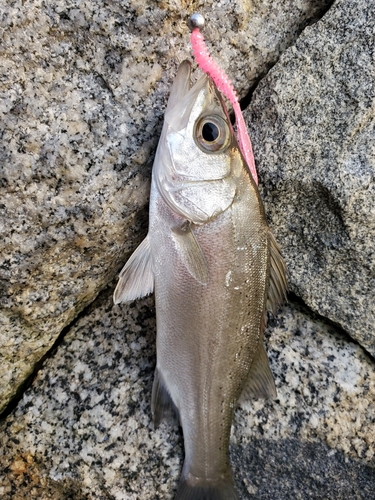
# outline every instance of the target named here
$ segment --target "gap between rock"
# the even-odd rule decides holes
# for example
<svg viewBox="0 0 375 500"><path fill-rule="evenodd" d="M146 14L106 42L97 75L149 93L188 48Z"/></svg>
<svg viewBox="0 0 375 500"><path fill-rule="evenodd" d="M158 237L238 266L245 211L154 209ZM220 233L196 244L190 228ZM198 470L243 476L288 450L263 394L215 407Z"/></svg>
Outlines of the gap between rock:
<svg viewBox="0 0 375 500"><path fill-rule="evenodd" d="M306 24L292 44L289 45L279 56L275 61L270 63L262 74L258 77L254 83L249 89L247 93L240 101L240 105L242 112L250 105L252 98L253 94L257 88L261 80L266 77L269 72L278 62L283 53L296 43L306 27L311 26L315 24L322 19L325 15L331 8L335 1L336 0L332 0L329 4L323 7L321 11L317 13L314 17L306 22ZM232 124L234 123L234 116L232 112L230 116Z"/></svg>
<svg viewBox="0 0 375 500"><path fill-rule="evenodd" d="M62 330L52 346L35 365L33 371L19 388L15 397L10 402L4 411L0 415L0 422L6 419L18 405L24 394L32 385L39 372L43 367L45 361L53 357L57 350L72 327L74 327L80 319L91 312L91 310L95 309L99 303L106 299L113 294L116 282L112 282L102 290L90 304L77 315L73 321ZM306 315L320 320L333 327L347 342L351 342L360 346L370 359L375 363L375 358L360 344L354 339L338 324L314 311L304 302L302 298L292 292L288 293L288 302L291 304L299 304L304 310Z"/></svg>
<svg viewBox="0 0 375 500"><path fill-rule="evenodd" d="M360 347L372 361L375 365L375 357L371 353L366 350L366 348L355 339L349 335L341 325L326 317L313 310L309 305L304 302L304 300L293 292L288 292L288 302L292 304L299 304L304 310L306 314L312 317L325 323L335 329L336 332L343 337L346 342L350 342Z"/></svg>
<svg viewBox="0 0 375 500"><path fill-rule="evenodd" d="M35 365L31 373L18 388L16 394L6 407L0 414L0 422L6 419L9 415L15 409L25 393L33 383L38 373L42 368L46 360L54 356L55 353L72 327L74 327L77 322L94 308L96 303L104 298L106 298L109 293L113 293L115 284L113 282L108 285L96 296L94 300L87 305L71 322L62 329L52 346Z"/></svg>

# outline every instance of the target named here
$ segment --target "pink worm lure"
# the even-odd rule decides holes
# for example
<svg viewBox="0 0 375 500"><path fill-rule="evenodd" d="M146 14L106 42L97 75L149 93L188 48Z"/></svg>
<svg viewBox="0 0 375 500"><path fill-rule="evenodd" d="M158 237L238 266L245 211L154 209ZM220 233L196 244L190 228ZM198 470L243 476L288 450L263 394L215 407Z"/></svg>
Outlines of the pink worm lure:
<svg viewBox="0 0 375 500"><path fill-rule="evenodd" d="M256 170L251 142L247 130L240 107L235 89L226 74L219 66L209 53L200 30L204 25L204 19L201 14L195 13L189 18L189 25L191 29L191 43L195 59L199 67L207 74L211 77L217 87L232 104L235 115L239 147L245 160L247 163L252 176L256 184L258 184L258 178Z"/></svg>

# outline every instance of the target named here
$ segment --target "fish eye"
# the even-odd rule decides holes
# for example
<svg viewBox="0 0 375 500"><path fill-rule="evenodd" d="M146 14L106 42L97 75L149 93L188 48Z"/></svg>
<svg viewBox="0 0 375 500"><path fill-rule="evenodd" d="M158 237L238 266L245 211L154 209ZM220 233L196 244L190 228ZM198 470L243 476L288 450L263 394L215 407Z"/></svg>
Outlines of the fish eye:
<svg viewBox="0 0 375 500"><path fill-rule="evenodd" d="M228 125L222 117L218 116L204 116L196 123L194 138L195 136L195 141L200 149L205 152L222 152L227 148L230 142L230 130Z"/></svg>
<svg viewBox="0 0 375 500"><path fill-rule="evenodd" d="M202 128L202 138L207 142L212 142L216 141L219 136L219 130L217 126L214 123L210 122L205 122Z"/></svg>

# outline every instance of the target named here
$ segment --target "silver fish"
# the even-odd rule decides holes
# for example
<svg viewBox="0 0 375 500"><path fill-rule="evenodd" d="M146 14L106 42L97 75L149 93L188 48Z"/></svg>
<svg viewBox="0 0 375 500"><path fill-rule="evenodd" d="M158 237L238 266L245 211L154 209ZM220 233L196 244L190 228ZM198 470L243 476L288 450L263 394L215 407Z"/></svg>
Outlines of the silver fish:
<svg viewBox="0 0 375 500"><path fill-rule="evenodd" d="M268 227L259 193L237 144L222 97L210 78L204 75L191 87L191 64L185 60L180 66L172 88L153 168L148 234L123 268L114 295L114 303L126 302L155 292L157 327L157 362L152 397L152 411L155 424L175 411L183 428L185 459L176 500L237 499L228 453L231 424L235 405L242 392L257 397L275 397L276 391L263 343L267 309L275 310L284 299L286 289L285 266L276 243Z"/></svg>

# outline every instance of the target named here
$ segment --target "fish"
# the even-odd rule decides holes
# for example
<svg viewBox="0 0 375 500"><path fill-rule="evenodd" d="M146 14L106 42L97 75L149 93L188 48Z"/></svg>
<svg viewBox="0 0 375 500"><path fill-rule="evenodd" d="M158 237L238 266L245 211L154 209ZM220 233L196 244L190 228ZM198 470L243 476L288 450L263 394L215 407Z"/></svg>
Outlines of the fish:
<svg viewBox="0 0 375 500"><path fill-rule="evenodd" d="M271 398L276 396L276 389L263 342L267 310L275 311L286 298L286 268L278 246L268 226L261 197L238 145L223 98L211 78L205 74L192 84L192 64L184 60L180 65L172 87L164 118L164 122L153 165L150 197L148 234L123 267L114 294L114 304L126 302L154 293L156 314L156 365L152 393L151 408L155 427L165 418L179 421L183 431L185 458L175 500L224 500L238 499L229 458L229 443L233 413L240 396Z"/></svg>

